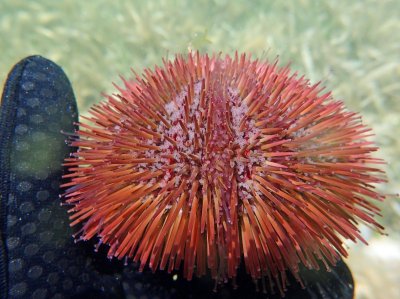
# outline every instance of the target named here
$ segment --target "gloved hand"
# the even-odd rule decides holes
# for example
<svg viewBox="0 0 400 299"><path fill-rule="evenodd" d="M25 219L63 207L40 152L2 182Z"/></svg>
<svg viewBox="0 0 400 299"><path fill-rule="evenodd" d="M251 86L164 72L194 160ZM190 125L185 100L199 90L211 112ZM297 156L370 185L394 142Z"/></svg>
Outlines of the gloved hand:
<svg viewBox="0 0 400 299"><path fill-rule="evenodd" d="M121 261L108 260L101 246L98 253L93 250L96 241L75 243L72 237L73 231L70 227L66 207L60 205L59 194L63 192L59 188L63 171L62 162L74 150L65 143L66 136L60 132L74 132L73 122L77 122L77 109L72 88L62 69L52 62L40 56L32 56L24 59L14 66L7 79L2 96L0 122L0 172L1 178L0 223L1 230L0 247L0 298L170 298L280 298L279 294L272 295L267 284L268 295L263 293L261 284L259 293L243 267L239 270L236 290L230 283L216 287L218 292L213 292L214 283L210 277L196 278L189 282L183 279L178 271L176 276L160 271L151 274L149 270L139 273L135 264L131 263L125 266ZM353 298L353 283L350 271L343 262L339 262L331 272L301 269L306 285L304 290L294 279L284 298Z"/></svg>

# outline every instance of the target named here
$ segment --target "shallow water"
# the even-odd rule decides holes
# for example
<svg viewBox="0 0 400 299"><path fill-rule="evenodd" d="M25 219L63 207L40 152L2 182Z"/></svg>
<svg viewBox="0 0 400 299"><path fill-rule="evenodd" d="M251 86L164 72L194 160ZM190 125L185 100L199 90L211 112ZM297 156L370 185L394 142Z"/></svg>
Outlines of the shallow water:
<svg viewBox="0 0 400 299"><path fill-rule="evenodd" d="M101 92L113 92L112 82L120 83L119 74L129 77L132 66L139 74L144 67L151 67L160 63L162 57L171 57L176 53L186 53L189 49L222 53L248 52L258 57L274 59L279 54L281 65L291 62L292 69L304 74L314 82L321 80L328 89L333 90L334 97L342 99L350 109L360 112L366 124L373 128L375 141L381 148L377 156L385 159L389 183L378 187L390 194L400 193L400 138L400 108L399 102L400 86L400 39L396 33L400 31L400 22L397 13L400 9L400 2L396 1L297 1L292 3L257 1L238 1L233 4L228 0L202 1L165 0L157 1L115 1L113 5L108 1L42 1L2 0L0 18L0 82L4 82L7 73L14 63L28 55L39 54L51 59L63 67L72 82L81 113L85 113L90 105L101 100ZM383 215L381 222L387 227L388 237L382 237L364 228L370 247L348 244L351 248L348 262L356 279L356 299L400 298L399 280L400 258L400 201L395 197L390 197L381 206Z"/></svg>

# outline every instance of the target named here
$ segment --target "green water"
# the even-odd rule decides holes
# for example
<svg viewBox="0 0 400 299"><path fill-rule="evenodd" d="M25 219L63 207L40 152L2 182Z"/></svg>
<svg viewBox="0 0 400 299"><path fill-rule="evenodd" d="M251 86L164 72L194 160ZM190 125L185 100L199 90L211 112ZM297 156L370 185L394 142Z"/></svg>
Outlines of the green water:
<svg viewBox="0 0 400 299"><path fill-rule="evenodd" d="M374 140L381 148L377 156L385 159L388 164L384 166L390 183L377 187L391 194L400 193L400 62L400 1L242 1L215 0L205 1L162 0L156 1L39 1L1 0L0 8L0 82L4 82L7 73L14 63L28 55L39 54L51 59L63 67L72 82L81 112L85 113L89 106L101 100L100 92L114 92L112 82L120 83L119 75L130 76L131 66L139 73L145 68L160 64L163 57L171 58L176 53L186 53L191 50L232 54L236 51L250 53L255 57L272 60L279 54L281 65L291 63L293 69L305 74L313 83L321 80L337 99L342 99L351 110L360 112L365 123L372 127L375 134ZM397 273L400 266L399 253L389 260L381 256L388 256L400 248L400 201L395 197L390 197L381 205L383 217L381 221L390 235L383 239L372 232L366 231L371 247L353 246L349 262L355 274L357 282L357 298L394 298L400 295L400 290L395 285L400 279Z"/></svg>

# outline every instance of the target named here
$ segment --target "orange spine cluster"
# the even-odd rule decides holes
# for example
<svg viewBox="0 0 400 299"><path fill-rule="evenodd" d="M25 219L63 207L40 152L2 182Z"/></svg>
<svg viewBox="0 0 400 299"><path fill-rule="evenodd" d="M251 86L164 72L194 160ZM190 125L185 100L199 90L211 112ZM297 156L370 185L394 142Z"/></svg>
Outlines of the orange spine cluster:
<svg viewBox="0 0 400 299"><path fill-rule="evenodd" d="M300 262L310 268L318 268L318 259L333 265L340 254L346 256L342 238L364 241L356 226L359 221L382 228L373 218L380 211L371 201L385 198L374 189L374 184L384 181L383 172L371 165L383 163L369 154L378 149L366 139L371 131L362 125L357 114L346 111L340 101L333 100L329 93L321 94L322 88L290 72L289 67L281 68L274 64L252 60L245 55L224 58L193 53L185 57L179 56L152 71L146 70L133 81L124 81L124 88L117 87L120 93L108 97L107 101L93 107L87 124L80 123L80 128L71 140L71 145L80 149L64 163L69 169L67 188L64 199L70 207L72 225L81 224L80 239L87 240L97 236L101 242L109 245L109 257L132 258L140 263L142 270L147 264L153 271L160 269L175 270L183 266L184 276L190 280L194 274L201 276L209 270L217 281L234 278L242 256L248 273L255 279L267 277L282 289L286 286L286 270L290 270L299 281L298 266Z"/></svg>

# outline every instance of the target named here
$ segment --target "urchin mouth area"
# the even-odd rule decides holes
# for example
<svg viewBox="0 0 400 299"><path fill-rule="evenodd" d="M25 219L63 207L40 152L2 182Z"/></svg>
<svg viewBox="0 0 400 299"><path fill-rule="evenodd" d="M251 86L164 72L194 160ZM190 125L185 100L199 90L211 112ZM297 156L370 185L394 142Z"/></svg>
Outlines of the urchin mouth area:
<svg viewBox="0 0 400 299"><path fill-rule="evenodd" d="M252 168L262 163L263 158L257 147L257 137L261 134L254 121L247 115L248 107L241 99L238 90L222 84L216 85L213 90L206 90L203 80L190 85L164 107L167 113L165 117L166 123L160 123L157 131L161 137L157 145L161 150L156 154L153 150L145 155L150 156L156 156L158 160L154 167L166 171L161 183L164 187L171 178L175 178L175 186L178 186L183 178L187 179L189 184L197 181L201 190L205 186L212 190L218 190L223 198L222 202L228 204L223 210L228 211L229 199L232 192L232 180L235 180L239 188L239 198L245 196L249 197ZM227 213L228 222L230 222L229 213Z"/></svg>

